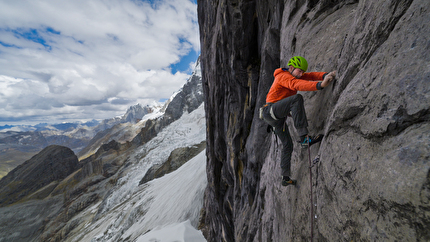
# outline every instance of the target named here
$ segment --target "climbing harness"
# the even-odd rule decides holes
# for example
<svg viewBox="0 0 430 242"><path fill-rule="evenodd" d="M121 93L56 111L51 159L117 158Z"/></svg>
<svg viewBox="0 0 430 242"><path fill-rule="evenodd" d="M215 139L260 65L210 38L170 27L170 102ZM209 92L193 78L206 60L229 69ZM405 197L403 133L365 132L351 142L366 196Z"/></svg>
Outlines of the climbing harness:
<svg viewBox="0 0 430 242"><path fill-rule="evenodd" d="M265 105L260 108L259 109L259 118L263 120L264 118L263 119L263 114L264 108L269 106L269 103L266 103ZM275 115L272 107L270 104L269 111L270 115L273 120L278 120L278 119Z"/></svg>
<svg viewBox="0 0 430 242"><path fill-rule="evenodd" d="M278 119L275 115L273 111L273 107L271 106L270 105L270 110L269 111L271 116L274 120L278 120Z"/></svg>

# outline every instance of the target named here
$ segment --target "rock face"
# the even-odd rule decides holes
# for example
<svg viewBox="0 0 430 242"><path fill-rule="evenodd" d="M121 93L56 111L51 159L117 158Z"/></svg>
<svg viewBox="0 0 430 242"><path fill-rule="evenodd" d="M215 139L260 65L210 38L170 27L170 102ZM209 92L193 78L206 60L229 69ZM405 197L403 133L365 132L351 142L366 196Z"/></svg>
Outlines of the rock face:
<svg viewBox="0 0 430 242"><path fill-rule="evenodd" d="M0 207L0 212L1 216L0 223L0 241L4 242L9 241L19 242L40 241L49 241L38 239L38 235L45 224L56 216L56 215L61 209L63 205L63 200L62 196L56 196L56 197L44 200L34 200L7 207Z"/></svg>
<svg viewBox="0 0 430 242"><path fill-rule="evenodd" d="M319 241L402 241L426 241L430 240L430 93L430 7L425 0L391 1L241 1L210 1L198 0L198 8L200 29L202 77L206 111L207 131L208 183L202 221L205 237L210 241L308 241L312 239ZM292 162L292 176L299 181L296 187L281 187L280 182L280 145L274 137L266 132L266 124L258 118L258 108L265 103L265 97L273 81L273 70L287 66L288 59L295 55L304 56L309 62L309 71L338 71L338 79L329 87L317 92L303 93L311 134L325 133L322 143L311 147L310 158L307 151L295 146ZM286 120L294 140L297 136L291 120ZM318 155L320 162L309 170L309 157L312 161ZM316 216L310 218L311 205ZM314 178L310 183L310 170Z"/></svg>
<svg viewBox="0 0 430 242"><path fill-rule="evenodd" d="M53 145L45 148L39 153L10 172L0 180L0 206L4 206L18 201L26 196L55 181L59 181L65 178L72 173L80 168L79 162L73 151L66 147Z"/></svg>

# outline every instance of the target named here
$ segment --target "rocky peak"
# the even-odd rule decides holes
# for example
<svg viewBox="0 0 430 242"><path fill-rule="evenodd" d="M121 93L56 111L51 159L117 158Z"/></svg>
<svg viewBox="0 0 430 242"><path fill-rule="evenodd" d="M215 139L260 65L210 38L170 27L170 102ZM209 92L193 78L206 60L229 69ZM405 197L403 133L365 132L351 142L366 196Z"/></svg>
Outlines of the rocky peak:
<svg viewBox="0 0 430 242"><path fill-rule="evenodd" d="M202 77L207 125L207 171L208 179L202 223L208 241L332 241L398 241L406 239L420 241L430 240L430 200L429 135L430 125L429 47L430 7L425 0L391 1L209 1L198 0L198 6L201 46ZM280 183L280 144L274 136L266 132L267 125L258 118L258 108L264 104L266 95L273 81L273 73L276 68L285 67L293 55L303 55L309 62L309 71L338 71L338 78L332 85L319 92L303 93L311 134L324 133L325 137L321 144L312 146L310 155L296 145L293 153L292 172L298 183L295 187L282 187ZM293 123L286 120L294 141L297 137ZM319 156L320 161L310 170L308 160ZM311 206L316 213L311 219ZM315 204L309 204L311 195ZM314 178L310 182L310 171Z"/></svg>
<svg viewBox="0 0 430 242"><path fill-rule="evenodd" d="M203 100L203 94L201 80L201 74L200 61L198 58L194 72L178 93L174 97L168 105L166 109L165 114L175 120L181 117L184 112L190 113L199 107Z"/></svg>
<svg viewBox="0 0 430 242"><path fill-rule="evenodd" d="M140 104L135 104L137 105L130 106L122 118L123 122L137 123L138 121L142 119L142 117L146 115L147 114L152 112L152 108L149 106L148 105L144 106Z"/></svg>
<svg viewBox="0 0 430 242"><path fill-rule="evenodd" d="M72 150L66 147L53 145L47 147L27 161L15 168L0 180L0 206L4 206L18 201L35 192L39 189L55 181L60 181L72 173L80 168L78 159Z"/></svg>

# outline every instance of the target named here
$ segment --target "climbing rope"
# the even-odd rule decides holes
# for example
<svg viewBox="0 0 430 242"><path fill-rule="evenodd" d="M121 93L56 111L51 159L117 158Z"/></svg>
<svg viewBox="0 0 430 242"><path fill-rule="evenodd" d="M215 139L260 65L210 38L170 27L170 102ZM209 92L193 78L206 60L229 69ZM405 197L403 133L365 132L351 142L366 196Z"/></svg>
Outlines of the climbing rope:
<svg viewBox="0 0 430 242"><path fill-rule="evenodd" d="M318 163L320 158L319 159L319 154L311 163L311 157L310 146L309 146L308 147L309 155L309 164L310 182L310 191L311 211L310 219L311 227L311 242L313 241L313 233L314 235L313 229L314 213L313 209L314 205L313 200L313 194L312 190L313 186L312 181L312 167ZM308 140L308 144L309 145L309 142Z"/></svg>
<svg viewBox="0 0 430 242"><path fill-rule="evenodd" d="M308 145L309 161L309 165L310 183L310 199L311 203L310 210L310 218L311 236L311 242L313 242L313 216L314 218L313 211L313 195L312 186L313 188L312 179L312 165L313 167L311 160L311 155L310 146L309 137L308 140Z"/></svg>

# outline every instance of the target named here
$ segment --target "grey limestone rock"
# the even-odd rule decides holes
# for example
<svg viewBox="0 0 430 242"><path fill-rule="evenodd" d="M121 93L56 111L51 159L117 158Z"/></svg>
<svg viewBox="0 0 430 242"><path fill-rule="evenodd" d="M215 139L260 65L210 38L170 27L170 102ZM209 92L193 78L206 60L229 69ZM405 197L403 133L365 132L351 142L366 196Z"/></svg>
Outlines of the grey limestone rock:
<svg viewBox="0 0 430 242"><path fill-rule="evenodd" d="M430 139L430 65L430 7L425 0L391 1L241 1L210 1L198 0L198 7L201 41L201 62L207 126L207 162L208 185L206 191L201 227L208 241L308 241L312 238L317 241L430 241ZM295 146L292 162L292 176L298 180L296 187L281 187L280 182L280 145L274 137L266 132L266 124L258 118L258 108L265 103L265 97L273 81L273 70L287 66L288 59L295 55L304 56L309 62L309 71L338 71L338 79L322 91L303 93L311 134L322 133L326 135L320 145L311 146L311 159L320 156L320 162L312 168L313 181L309 181L308 151ZM287 122L294 140L297 136L292 122ZM311 205L316 217L310 218ZM310 205L310 195L315 203Z"/></svg>

